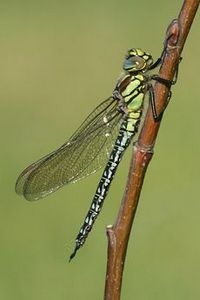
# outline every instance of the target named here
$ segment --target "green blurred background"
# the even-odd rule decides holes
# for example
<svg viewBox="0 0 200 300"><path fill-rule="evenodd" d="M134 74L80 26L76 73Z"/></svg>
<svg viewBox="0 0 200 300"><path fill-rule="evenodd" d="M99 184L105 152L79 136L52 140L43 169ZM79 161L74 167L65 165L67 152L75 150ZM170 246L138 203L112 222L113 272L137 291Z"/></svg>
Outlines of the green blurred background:
<svg viewBox="0 0 200 300"><path fill-rule="evenodd" d="M79 251L76 258L69 264L68 259L74 244L74 240L88 208L100 176L100 172L77 183L64 188L42 201L30 203L17 196L14 191L15 180L24 167L61 145L73 132L93 108L110 95L118 77L125 52L131 47L140 47L150 52L156 58L160 55L166 27L177 14L183 1L107 1L64 1L60 0L10 1L0 0L0 38L1 68L0 77L1 111L0 126L1 130L0 183L1 202L0 231L1 240L0 255L0 299L9 300L28 300L103 299L107 245L105 226L114 222L122 197L130 160L131 148L126 154L116 176L102 212L84 248ZM200 299L199 273L200 257L199 215L200 211L199 190L199 154L200 150L199 127L199 69L199 36L200 20L196 18L184 49L177 85L173 89L173 96L164 117L155 148L155 154L147 173L129 245L123 283L122 299Z"/></svg>

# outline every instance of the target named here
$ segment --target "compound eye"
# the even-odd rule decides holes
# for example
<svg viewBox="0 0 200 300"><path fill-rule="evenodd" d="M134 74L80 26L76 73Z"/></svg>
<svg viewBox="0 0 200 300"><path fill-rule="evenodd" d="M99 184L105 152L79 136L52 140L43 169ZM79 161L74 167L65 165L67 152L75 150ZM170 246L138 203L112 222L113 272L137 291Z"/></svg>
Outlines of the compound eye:
<svg viewBox="0 0 200 300"><path fill-rule="evenodd" d="M141 57L137 56L130 56L126 58L123 65L123 69L129 71L129 72L134 71L138 71L144 69L146 65L146 61Z"/></svg>

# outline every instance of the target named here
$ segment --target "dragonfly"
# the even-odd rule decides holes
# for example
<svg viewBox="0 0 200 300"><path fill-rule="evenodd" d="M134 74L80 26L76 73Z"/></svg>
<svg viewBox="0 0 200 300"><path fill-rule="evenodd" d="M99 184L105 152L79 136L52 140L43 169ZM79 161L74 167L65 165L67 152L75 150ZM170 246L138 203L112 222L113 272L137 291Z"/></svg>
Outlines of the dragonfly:
<svg viewBox="0 0 200 300"><path fill-rule="evenodd" d="M29 201L34 201L44 197L54 192L65 185L70 183L74 183L83 178L95 172L105 164L105 167L88 211L83 223L76 237L74 250L70 257L70 261L75 256L78 249L83 246L100 212L112 181L119 164L125 151L138 131L144 109L144 100L147 93L149 94L149 102L151 106L154 120L158 121L163 113L157 114L153 85L152 80L157 81L165 85L170 89L172 81L160 77L150 72L160 64L162 60L162 55L154 62L152 57L149 53L137 48L132 48L127 53L124 60L122 68L122 73L117 82L112 95L100 104L93 110L74 134L59 148L27 167L19 176L16 183L16 190L17 194L22 195Z"/></svg>

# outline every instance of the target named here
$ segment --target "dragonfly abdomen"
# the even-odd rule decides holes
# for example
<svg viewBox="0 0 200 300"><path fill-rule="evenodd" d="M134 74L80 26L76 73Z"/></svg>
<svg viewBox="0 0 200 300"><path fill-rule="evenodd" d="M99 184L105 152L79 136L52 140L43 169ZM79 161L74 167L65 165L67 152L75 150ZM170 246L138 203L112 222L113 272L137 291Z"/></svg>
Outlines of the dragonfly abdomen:
<svg viewBox="0 0 200 300"><path fill-rule="evenodd" d="M126 116L121 125L118 136L115 142L113 149L111 153L107 164L104 170L100 181L88 212L83 224L76 238L76 243L74 251L70 257L71 260L75 256L76 252L85 242L88 235L92 228L97 217L100 212L104 202L106 196L118 166L125 151L138 129L140 118L134 120L131 116Z"/></svg>

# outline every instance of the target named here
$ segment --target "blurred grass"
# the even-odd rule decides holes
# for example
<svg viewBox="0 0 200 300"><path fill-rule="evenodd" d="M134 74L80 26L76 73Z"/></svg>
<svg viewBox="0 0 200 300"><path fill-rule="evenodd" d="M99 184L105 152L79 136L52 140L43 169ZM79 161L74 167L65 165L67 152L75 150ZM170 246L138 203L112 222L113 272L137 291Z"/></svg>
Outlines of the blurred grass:
<svg viewBox="0 0 200 300"><path fill-rule="evenodd" d="M20 171L30 163L63 143L73 132L90 111L111 93L119 73L125 51L131 47L140 47L152 53L155 58L160 54L166 26L177 14L182 2L138 1L79 1L74 2L62 1L2 1L0 11L1 71L0 75L1 111L0 125L1 131L1 159L0 163L1 205L0 232L1 239L0 262L0 298L5 300L42 299L102 299L106 260L106 247L105 226L114 221L123 192L131 151L126 154L106 201L103 211L85 246L70 265L67 261L75 238L87 210L101 173L92 176L76 184L63 189L45 200L34 203L29 203L15 195L14 190L15 181ZM173 97L164 117L155 150L155 154L147 174L129 246L123 286L123 299L198 299L200 295L199 281L200 241L198 232L199 222L199 153L200 149L198 115L200 107L197 85L199 81L198 67L199 49L199 19L196 18L183 53L184 58L180 67L179 81L173 89Z"/></svg>

